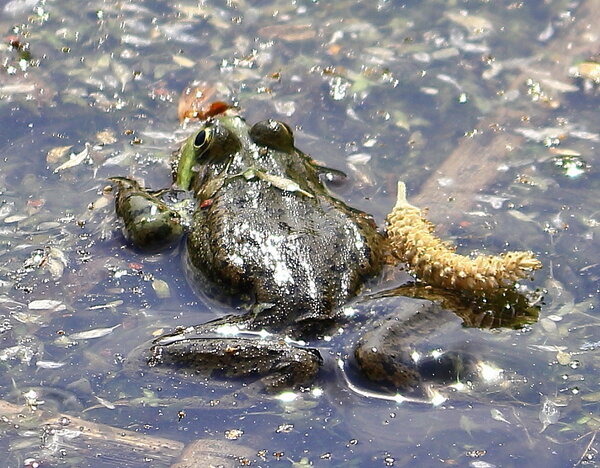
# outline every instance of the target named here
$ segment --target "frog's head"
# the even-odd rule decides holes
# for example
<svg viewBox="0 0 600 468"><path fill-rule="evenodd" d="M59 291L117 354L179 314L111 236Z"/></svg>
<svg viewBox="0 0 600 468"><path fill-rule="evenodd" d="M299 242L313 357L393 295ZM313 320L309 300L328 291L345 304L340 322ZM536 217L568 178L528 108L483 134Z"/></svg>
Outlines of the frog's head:
<svg viewBox="0 0 600 468"><path fill-rule="evenodd" d="M203 126L192 134L183 145L180 151L175 181L179 188L187 190L191 187L194 174L198 172L198 166L212 164L225 166L236 155L244 156L267 151L275 151L285 153L290 153L294 151L294 138L291 128L285 123L270 119L259 122L250 127L246 124L245 120L238 116L225 116L208 120Z"/></svg>

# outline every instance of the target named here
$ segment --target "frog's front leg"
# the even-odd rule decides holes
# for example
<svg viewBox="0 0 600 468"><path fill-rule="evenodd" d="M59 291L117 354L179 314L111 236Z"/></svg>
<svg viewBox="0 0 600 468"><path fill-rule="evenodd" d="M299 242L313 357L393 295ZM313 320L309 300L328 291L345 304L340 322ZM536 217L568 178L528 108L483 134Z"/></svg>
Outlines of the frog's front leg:
<svg viewBox="0 0 600 468"><path fill-rule="evenodd" d="M234 337L218 336L218 333L201 331L202 326L189 328L173 334L166 335L155 340L151 348L148 363L151 367L162 366L185 372L194 372L209 376L224 377L259 378L267 392L271 392L308 385L314 380L322 364L322 358L317 350L295 346L282 339L270 337L262 337L260 333L246 332Z"/></svg>
<svg viewBox="0 0 600 468"><path fill-rule="evenodd" d="M121 177L114 177L109 179L117 185L117 194L115 200L116 212L123 222L123 232L126 239L139 249L149 251L156 251L175 244L181 239L184 231L180 215L169 207L161 200L142 187L134 180Z"/></svg>

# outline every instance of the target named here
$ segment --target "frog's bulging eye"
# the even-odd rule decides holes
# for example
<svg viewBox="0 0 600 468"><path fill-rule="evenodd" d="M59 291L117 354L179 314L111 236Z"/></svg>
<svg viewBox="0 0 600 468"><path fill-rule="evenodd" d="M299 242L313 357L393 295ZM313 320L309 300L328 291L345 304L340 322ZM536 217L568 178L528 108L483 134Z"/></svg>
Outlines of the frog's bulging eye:
<svg viewBox="0 0 600 468"><path fill-rule="evenodd" d="M210 161L214 162L232 155L239 150L241 143L234 133L218 121L210 125L199 131L194 138L193 143L196 161L204 164Z"/></svg>
<svg viewBox="0 0 600 468"><path fill-rule="evenodd" d="M204 157L213 139L213 133L212 128L206 127L198 132L195 137L193 143L195 157L197 161Z"/></svg>
<svg viewBox="0 0 600 468"><path fill-rule="evenodd" d="M250 136L255 143L259 145L266 146L273 149L284 151L291 151L294 147L294 139L292 130L288 125L282 122L271 119L256 123L250 130Z"/></svg>
<svg viewBox="0 0 600 468"><path fill-rule="evenodd" d="M212 133L210 128L204 128L198 132L194 140L194 147L198 155L207 148L209 144L211 139Z"/></svg>
<svg viewBox="0 0 600 468"><path fill-rule="evenodd" d="M199 147L203 145L205 143L206 139L206 132L205 130L201 130L197 135L194 141L194 145L195 147Z"/></svg>

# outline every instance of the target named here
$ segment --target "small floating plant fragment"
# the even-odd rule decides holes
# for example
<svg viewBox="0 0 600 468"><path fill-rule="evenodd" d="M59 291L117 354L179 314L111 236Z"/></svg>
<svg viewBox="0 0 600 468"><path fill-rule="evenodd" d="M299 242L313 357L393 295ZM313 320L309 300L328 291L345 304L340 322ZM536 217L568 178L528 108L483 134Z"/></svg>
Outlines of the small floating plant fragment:
<svg viewBox="0 0 600 468"><path fill-rule="evenodd" d="M84 150L77 154L72 153L67 161L60 165L54 169L54 174L64 170L77 166L86 160L89 156L89 152L90 144L86 142Z"/></svg>
<svg viewBox="0 0 600 468"><path fill-rule="evenodd" d="M63 367L66 363L62 362L38 360L36 363L36 367L43 369L57 369Z"/></svg>
<svg viewBox="0 0 600 468"><path fill-rule="evenodd" d="M56 163L63 158L72 147L72 145L68 145L66 146L58 146L53 148L48 151L46 158L46 162L52 164Z"/></svg>
<svg viewBox="0 0 600 468"><path fill-rule="evenodd" d="M290 179L267 173L258 169L250 168L245 171L241 174L248 180L253 180L255 177L263 180L269 183L273 186L283 191L292 192L297 192L309 198L315 197L310 193L302 189L299 184Z"/></svg>
<svg viewBox="0 0 600 468"><path fill-rule="evenodd" d="M490 33L494 29L492 23L484 17L470 14L465 10L459 11L449 11L445 13L445 16L453 22L465 28L469 33L471 38L478 37L482 37Z"/></svg>
<svg viewBox="0 0 600 468"><path fill-rule="evenodd" d="M600 84L600 63L592 60L582 62L569 69L569 73L572 77L579 78L590 81L597 85Z"/></svg>
<svg viewBox="0 0 600 468"><path fill-rule="evenodd" d="M587 172L589 168L585 161L577 155L564 154L557 156L553 159L554 166L560 169L564 175L570 178L575 178Z"/></svg>
<svg viewBox="0 0 600 468"><path fill-rule="evenodd" d="M112 327L92 329L80 332L73 333L68 337L73 340L85 340L99 338L106 336L110 334L117 328L121 325L118 324Z"/></svg>
<svg viewBox="0 0 600 468"><path fill-rule="evenodd" d="M441 240L433 234L434 225L425 218L420 209L410 204L406 199L406 189L404 183L399 182L397 203L387 218L387 231L393 254L401 261L407 263L418 278L427 283L444 288L472 292L492 292L500 288L510 286L516 281L527 276L534 270L541 268L542 264L531 252L513 251L497 256L480 256L472 258L455 253L455 247Z"/></svg>

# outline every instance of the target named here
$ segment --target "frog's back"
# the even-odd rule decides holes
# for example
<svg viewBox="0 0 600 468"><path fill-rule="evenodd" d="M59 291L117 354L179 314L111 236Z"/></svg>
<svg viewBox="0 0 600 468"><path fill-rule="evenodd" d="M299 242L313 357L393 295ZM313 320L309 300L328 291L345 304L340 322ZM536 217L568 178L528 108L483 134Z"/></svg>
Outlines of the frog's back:
<svg viewBox="0 0 600 468"><path fill-rule="evenodd" d="M195 214L187 244L188 262L196 274L195 280L212 283L210 295L243 297L249 302L257 304L255 326L273 330L285 328L292 323L309 328L315 323L323 323L334 319L335 310L357 293L365 279L379 272L382 262L382 238L371 217L348 206L330 195L320 181L315 168L308 158L294 148L294 152L270 152L266 150L252 162L264 176L246 177L239 175L245 167L230 167L230 175L220 181L214 193L205 194L207 202L202 203ZM269 163L269 176L265 175Z"/></svg>

